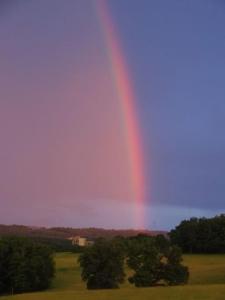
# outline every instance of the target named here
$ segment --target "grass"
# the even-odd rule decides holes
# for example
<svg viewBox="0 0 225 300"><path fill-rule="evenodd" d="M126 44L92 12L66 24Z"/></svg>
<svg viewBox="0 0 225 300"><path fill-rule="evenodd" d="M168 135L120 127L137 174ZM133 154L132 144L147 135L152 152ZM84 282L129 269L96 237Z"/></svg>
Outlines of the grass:
<svg viewBox="0 0 225 300"><path fill-rule="evenodd" d="M184 256L184 264L189 265L190 275L189 284L185 286L171 287L136 288L127 282L125 282L119 290L108 290L90 291L86 290L85 285L80 278L80 270L77 260L78 256L70 253L60 253L55 255L56 263L56 276L52 284L52 286L48 291L36 293L1 297L1 300L75 300L127 300L125 299L134 300L212 300L225 300L225 255L188 255Z"/></svg>
<svg viewBox="0 0 225 300"><path fill-rule="evenodd" d="M189 284L193 285L197 285L197 284L201 285L218 284L224 284L225 286L225 255L187 255L185 256L184 257L184 262L188 267L189 265L190 277Z"/></svg>

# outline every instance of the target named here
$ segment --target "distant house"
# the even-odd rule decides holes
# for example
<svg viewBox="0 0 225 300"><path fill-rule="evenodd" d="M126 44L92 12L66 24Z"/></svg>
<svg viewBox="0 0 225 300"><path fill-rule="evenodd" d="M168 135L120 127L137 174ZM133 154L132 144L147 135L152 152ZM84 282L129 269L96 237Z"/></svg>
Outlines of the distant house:
<svg viewBox="0 0 225 300"><path fill-rule="evenodd" d="M89 246L93 244L94 242L87 239L88 238L77 236L73 237L70 237L69 240L71 240L72 244L73 245L77 245L81 247Z"/></svg>

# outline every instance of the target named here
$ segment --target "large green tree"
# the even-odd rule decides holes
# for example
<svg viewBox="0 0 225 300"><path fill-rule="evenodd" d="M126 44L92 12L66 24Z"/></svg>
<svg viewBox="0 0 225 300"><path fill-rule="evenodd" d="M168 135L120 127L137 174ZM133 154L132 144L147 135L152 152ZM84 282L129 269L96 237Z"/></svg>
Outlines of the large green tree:
<svg viewBox="0 0 225 300"><path fill-rule="evenodd" d="M131 283L138 287L143 287L152 286L163 283L169 285L174 285L185 284L188 280L189 275L188 268L181 264L182 260L182 254L179 247L171 246L169 241L165 237L161 236L155 238L149 237L140 236L131 240L130 244L127 262L129 267L134 271L133 275L129 279L130 283Z"/></svg>
<svg viewBox="0 0 225 300"><path fill-rule="evenodd" d="M129 267L134 270L134 274L129 278L130 283L135 284L135 286L140 287L150 286L154 285L160 280L161 276L162 266L162 261L161 263L162 256L155 244L154 239L144 238L145 237L134 240L129 249L128 259L127 262Z"/></svg>
<svg viewBox="0 0 225 300"><path fill-rule="evenodd" d="M187 267L182 265L182 252L180 248L176 246L169 246L167 250L164 253L163 274L162 279L169 285L178 285L187 283L189 276L189 272Z"/></svg>
<svg viewBox="0 0 225 300"><path fill-rule="evenodd" d="M54 275L54 263L51 250L47 247L41 244L33 242L29 239L14 237L5 237L0 239L0 294L14 293L18 293L41 290L48 288Z"/></svg>
<svg viewBox="0 0 225 300"><path fill-rule="evenodd" d="M124 254L123 247L121 247L121 242L115 241L109 241L102 239L98 239L93 246L86 248L84 252L80 256L79 261L82 269L82 273L81 275L83 280L86 281L88 289L101 289L118 288L119 284L123 282L125 276L123 267L124 261Z"/></svg>

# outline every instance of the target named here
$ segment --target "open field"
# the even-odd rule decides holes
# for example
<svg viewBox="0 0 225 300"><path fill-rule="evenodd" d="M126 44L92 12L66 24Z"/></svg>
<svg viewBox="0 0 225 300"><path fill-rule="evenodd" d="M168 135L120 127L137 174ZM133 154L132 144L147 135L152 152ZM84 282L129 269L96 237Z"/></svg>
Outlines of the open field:
<svg viewBox="0 0 225 300"><path fill-rule="evenodd" d="M77 260L78 255L67 253L56 254L56 276L51 288L45 292L12 296L1 297L2 300L59 300L75 300L101 300L105 299L110 300L145 300L149 299L160 300L171 300L175 299L182 300L225 300L225 255L188 255L184 256L184 263L189 266L190 272L190 279L189 284L185 286L173 287L136 288L126 282L117 290L110 290L90 291L86 290L85 285L80 278L80 272Z"/></svg>

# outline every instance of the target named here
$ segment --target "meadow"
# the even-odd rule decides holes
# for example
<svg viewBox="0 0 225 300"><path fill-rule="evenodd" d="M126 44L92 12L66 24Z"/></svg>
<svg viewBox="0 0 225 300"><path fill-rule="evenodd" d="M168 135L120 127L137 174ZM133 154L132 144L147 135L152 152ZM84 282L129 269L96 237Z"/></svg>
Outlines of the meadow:
<svg viewBox="0 0 225 300"><path fill-rule="evenodd" d="M184 255L184 264L188 266L190 271L190 279L188 285L175 287L162 287L140 288L136 288L128 283L127 281L121 285L120 289L114 290L105 290L91 291L86 289L85 283L81 282L79 265L77 261L78 255L70 253L59 253L55 255L56 267L56 275L54 280L50 289L44 292L11 296L2 296L0 300L63 300L101 300L105 299L110 300L147 300L151 299L158 300L223 300L225 299L225 255Z"/></svg>

